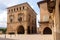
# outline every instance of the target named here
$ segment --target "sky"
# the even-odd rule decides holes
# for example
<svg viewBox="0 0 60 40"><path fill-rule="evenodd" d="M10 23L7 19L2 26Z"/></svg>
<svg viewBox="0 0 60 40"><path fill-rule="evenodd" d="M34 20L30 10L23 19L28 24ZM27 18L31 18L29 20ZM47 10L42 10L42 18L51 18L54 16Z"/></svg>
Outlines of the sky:
<svg viewBox="0 0 60 40"><path fill-rule="evenodd" d="M0 0L0 27L7 27L7 9L6 8L19 4L26 2L30 4L29 5L33 8L31 9L34 9L37 14L37 27L39 27L38 21L40 20L40 12L39 8L37 4L37 2L41 1L42 0Z"/></svg>

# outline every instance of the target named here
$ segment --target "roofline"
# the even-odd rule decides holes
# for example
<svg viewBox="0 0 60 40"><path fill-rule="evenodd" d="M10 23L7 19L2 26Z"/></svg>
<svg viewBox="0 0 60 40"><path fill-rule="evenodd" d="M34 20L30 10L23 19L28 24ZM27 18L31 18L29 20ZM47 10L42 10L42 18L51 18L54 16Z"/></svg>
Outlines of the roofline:
<svg viewBox="0 0 60 40"><path fill-rule="evenodd" d="M37 14L29 4L28 2L27 4L33 11L34 12L35 12L36 16Z"/></svg>
<svg viewBox="0 0 60 40"><path fill-rule="evenodd" d="M45 1L39 1L38 3L37 1L38 7L40 7L39 4L42 4L47 2Z"/></svg>
<svg viewBox="0 0 60 40"><path fill-rule="evenodd" d="M26 2L24 3L23 3L11 6L6 9L8 9L14 7L21 5L28 3Z"/></svg>
<svg viewBox="0 0 60 40"><path fill-rule="evenodd" d="M35 12L36 16L37 14L29 4L30 3L25 2L20 4L19 4L6 8L8 9L14 7L25 4L26 4Z"/></svg>

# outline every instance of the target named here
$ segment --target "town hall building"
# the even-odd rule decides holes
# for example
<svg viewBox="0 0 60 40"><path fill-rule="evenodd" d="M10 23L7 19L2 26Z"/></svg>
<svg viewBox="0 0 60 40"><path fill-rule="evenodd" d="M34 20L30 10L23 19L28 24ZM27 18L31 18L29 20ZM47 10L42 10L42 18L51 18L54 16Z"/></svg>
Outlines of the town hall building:
<svg viewBox="0 0 60 40"><path fill-rule="evenodd" d="M37 15L35 11L31 8L29 4L27 2L25 3L20 4L10 7L7 8L8 13L7 14L7 32L5 33L12 34L36 34L37 32L36 19L36 15Z"/></svg>

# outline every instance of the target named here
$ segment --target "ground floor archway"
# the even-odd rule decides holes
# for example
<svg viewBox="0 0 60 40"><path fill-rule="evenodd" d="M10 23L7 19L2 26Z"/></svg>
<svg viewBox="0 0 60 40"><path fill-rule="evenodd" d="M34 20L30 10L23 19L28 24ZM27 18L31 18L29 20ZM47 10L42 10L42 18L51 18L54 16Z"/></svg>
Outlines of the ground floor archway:
<svg viewBox="0 0 60 40"><path fill-rule="evenodd" d="M48 27L47 27L43 30L43 34L52 34L52 30Z"/></svg>
<svg viewBox="0 0 60 40"><path fill-rule="evenodd" d="M19 34L24 34L25 32L24 27L22 25L18 27L17 32Z"/></svg>

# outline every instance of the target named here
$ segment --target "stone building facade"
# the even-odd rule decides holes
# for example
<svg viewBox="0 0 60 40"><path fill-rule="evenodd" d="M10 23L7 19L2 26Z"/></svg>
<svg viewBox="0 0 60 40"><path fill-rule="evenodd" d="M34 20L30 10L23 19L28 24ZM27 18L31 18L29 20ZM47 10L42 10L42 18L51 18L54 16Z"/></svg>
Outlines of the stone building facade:
<svg viewBox="0 0 60 40"><path fill-rule="evenodd" d="M7 32L5 33L12 34L35 34L37 32L36 19L36 15L35 11L31 8L29 4L27 2L25 3L20 4L10 7L7 8L8 13L7 14Z"/></svg>
<svg viewBox="0 0 60 40"><path fill-rule="evenodd" d="M60 0L56 0L56 3L55 8L53 13L54 15L54 36L55 40L60 40Z"/></svg>
<svg viewBox="0 0 60 40"><path fill-rule="evenodd" d="M45 6L47 6L47 9L49 13L49 26L52 27L52 35L53 35L53 38L54 40L60 40L60 0L44 0L43 2L38 2L38 4L40 8L44 8L45 7L46 8ZM43 3L44 7L41 7ZM44 5L45 2L48 4ZM43 10L44 13L44 10ZM44 26L41 26L44 27ZM44 2L44 1L46 1ZM43 13L42 14L43 14ZM40 24L41 24L41 23ZM44 24L44 23L43 23ZM48 24L47 25L48 25ZM47 31L48 31L48 30Z"/></svg>
<svg viewBox="0 0 60 40"><path fill-rule="evenodd" d="M34 34L37 33L37 30L38 30L38 31L40 34L50 34L53 35L53 38L54 40L60 40L60 0L43 0L43 1L38 2L38 5L40 9L40 22L39 22L40 23L40 27L37 29L37 26L36 26L36 14L35 11L31 8L28 3L23 3L23 4L16 5L8 8L7 8L8 14L7 14L7 32L5 32L10 34ZM38 29L39 29L39 30Z"/></svg>
<svg viewBox="0 0 60 40"><path fill-rule="evenodd" d="M52 27L50 26L49 17L50 15L47 9L47 2L45 1L42 1L38 2L38 5L40 9L40 20L39 25L40 23L39 28L39 33L42 34L52 34Z"/></svg>

